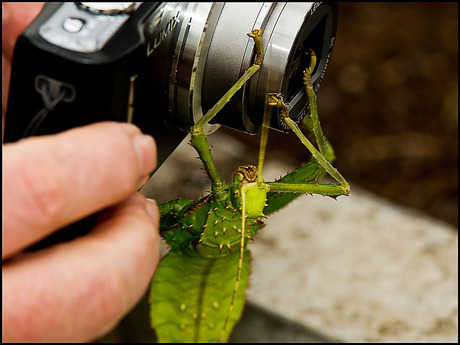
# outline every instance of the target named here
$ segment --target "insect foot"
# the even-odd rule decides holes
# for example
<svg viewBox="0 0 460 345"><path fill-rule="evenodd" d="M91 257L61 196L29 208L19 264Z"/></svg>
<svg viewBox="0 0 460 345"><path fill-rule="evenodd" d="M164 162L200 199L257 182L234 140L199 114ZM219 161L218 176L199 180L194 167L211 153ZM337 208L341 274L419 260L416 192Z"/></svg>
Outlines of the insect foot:
<svg viewBox="0 0 460 345"><path fill-rule="evenodd" d="M253 63L256 65L261 65L263 58L263 51L261 39L262 29L255 29L251 31L253 32L246 34L253 39L255 43L257 57L255 62Z"/></svg>
<svg viewBox="0 0 460 345"><path fill-rule="evenodd" d="M289 104L287 103L285 103L284 99L281 93L270 93L269 96L268 105L277 107L287 111Z"/></svg>

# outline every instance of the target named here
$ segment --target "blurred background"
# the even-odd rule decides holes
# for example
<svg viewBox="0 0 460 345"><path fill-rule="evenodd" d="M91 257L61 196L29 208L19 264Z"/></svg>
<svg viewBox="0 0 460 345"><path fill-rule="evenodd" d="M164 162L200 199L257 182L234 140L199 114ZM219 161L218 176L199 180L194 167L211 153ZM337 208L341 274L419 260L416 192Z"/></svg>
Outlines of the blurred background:
<svg viewBox="0 0 460 345"><path fill-rule="evenodd" d="M458 3L436 2L410 2L406 3L340 3L336 43L330 64L318 94L318 110L324 133L335 148L337 159L334 164L350 183L358 185L372 192L401 204L419 209L458 228ZM300 162L305 161L306 152L295 137L271 131L269 142L272 156L291 154ZM232 130L221 128L226 132L254 146L258 147L258 138L239 134Z"/></svg>

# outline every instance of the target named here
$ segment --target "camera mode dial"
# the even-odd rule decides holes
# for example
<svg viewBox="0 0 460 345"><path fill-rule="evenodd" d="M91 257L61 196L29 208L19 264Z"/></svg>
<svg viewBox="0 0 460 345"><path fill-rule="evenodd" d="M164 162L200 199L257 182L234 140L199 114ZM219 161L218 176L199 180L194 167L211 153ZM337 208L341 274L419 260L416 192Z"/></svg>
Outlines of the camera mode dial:
<svg viewBox="0 0 460 345"><path fill-rule="evenodd" d="M77 5L83 9L91 13L96 14L111 15L115 15L123 13L128 14L133 11L135 6L135 2L77 2Z"/></svg>

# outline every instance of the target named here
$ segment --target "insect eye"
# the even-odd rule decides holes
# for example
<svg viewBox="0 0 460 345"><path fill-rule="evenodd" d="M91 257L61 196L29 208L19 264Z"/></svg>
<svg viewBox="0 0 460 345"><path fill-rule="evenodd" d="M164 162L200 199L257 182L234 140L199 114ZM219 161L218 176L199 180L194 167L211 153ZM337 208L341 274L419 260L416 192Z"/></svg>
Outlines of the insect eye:
<svg viewBox="0 0 460 345"><path fill-rule="evenodd" d="M235 190L234 192L234 196L235 198L239 198L240 196L240 191L239 190Z"/></svg>
<svg viewBox="0 0 460 345"><path fill-rule="evenodd" d="M240 182L240 181L244 180L244 176L241 172L237 170L234 175L233 177L233 181L236 182Z"/></svg>

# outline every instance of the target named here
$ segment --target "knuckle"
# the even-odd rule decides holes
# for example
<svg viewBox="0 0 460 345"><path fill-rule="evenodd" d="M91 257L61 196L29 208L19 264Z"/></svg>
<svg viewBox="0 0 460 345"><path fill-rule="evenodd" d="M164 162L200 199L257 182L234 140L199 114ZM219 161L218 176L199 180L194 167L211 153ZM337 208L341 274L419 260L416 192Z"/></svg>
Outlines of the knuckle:
<svg viewBox="0 0 460 345"><path fill-rule="evenodd" d="M29 209L28 212L34 217L37 222L44 223L49 223L49 220L60 216L65 208L65 199L62 192L59 179L54 175L44 169L33 169L27 166L19 172L20 176L19 180L20 180L27 196L26 204Z"/></svg>

